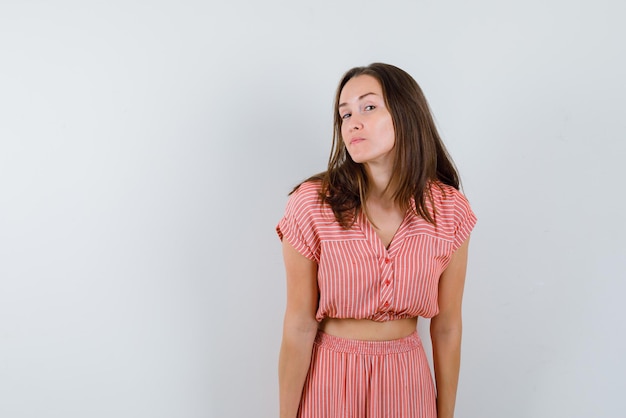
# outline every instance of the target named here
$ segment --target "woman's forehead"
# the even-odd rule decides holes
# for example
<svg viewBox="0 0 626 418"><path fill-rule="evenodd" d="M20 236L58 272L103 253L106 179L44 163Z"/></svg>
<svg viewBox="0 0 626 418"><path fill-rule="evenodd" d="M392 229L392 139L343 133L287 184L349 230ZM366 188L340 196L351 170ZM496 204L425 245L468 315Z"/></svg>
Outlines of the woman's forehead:
<svg viewBox="0 0 626 418"><path fill-rule="evenodd" d="M341 90L339 103L341 104L353 101L357 101L366 96L372 94L383 97L382 88L379 82L375 77L368 75L360 75L350 79Z"/></svg>

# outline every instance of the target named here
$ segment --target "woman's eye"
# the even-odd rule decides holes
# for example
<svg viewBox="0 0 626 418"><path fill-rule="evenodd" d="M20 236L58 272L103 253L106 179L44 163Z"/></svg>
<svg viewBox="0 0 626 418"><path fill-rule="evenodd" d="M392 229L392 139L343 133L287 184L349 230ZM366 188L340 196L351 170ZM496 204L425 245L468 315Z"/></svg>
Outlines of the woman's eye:
<svg viewBox="0 0 626 418"><path fill-rule="evenodd" d="M368 111L371 110L375 109L376 107L373 105L368 105L364 107L364 110Z"/></svg>
<svg viewBox="0 0 626 418"><path fill-rule="evenodd" d="M346 114L341 115L341 119L346 119L352 115L348 113L344 113Z"/></svg>

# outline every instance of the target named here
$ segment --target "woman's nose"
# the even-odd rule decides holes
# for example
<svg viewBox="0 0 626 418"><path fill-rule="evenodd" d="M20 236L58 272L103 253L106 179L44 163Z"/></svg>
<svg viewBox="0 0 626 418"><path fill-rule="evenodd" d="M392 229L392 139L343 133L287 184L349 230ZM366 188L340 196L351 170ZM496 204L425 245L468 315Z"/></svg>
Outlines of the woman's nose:
<svg viewBox="0 0 626 418"><path fill-rule="evenodd" d="M350 119L350 129L353 130L358 130L362 129L363 126L361 120L357 117L352 116Z"/></svg>

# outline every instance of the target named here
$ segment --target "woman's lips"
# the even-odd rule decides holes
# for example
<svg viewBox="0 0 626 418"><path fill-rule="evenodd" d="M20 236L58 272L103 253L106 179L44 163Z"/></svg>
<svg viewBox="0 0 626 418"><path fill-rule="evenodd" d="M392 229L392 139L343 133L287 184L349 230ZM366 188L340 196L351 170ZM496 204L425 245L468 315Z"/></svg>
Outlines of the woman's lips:
<svg viewBox="0 0 626 418"><path fill-rule="evenodd" d="M350 143L351 145L364 141L365 139L366 138L357 137L350 139Z"/></svg>

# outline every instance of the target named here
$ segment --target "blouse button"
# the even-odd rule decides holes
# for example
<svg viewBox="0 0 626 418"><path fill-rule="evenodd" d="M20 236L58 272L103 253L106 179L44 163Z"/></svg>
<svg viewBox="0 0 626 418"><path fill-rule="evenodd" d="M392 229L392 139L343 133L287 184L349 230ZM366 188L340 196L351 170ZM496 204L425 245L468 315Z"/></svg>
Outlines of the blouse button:
<svg viewBox="0 0 626 418"><path fill-rule="evenodd" d="M386 285L388 285L392 282L388 279L384 281L385 286Z"/></svg>
<svg viewBox="0 0 626 418"><path fill-rule="evenodd" d="M389 302L388 301L383 304L383 305L385 308L389 306Z"/></svg>
<svg viewBox="0 0 626 418"><path fill-rule="evenodd" d="M390 261L390 259L389 258L385 258L385 262L387 265Z"/></svg>

